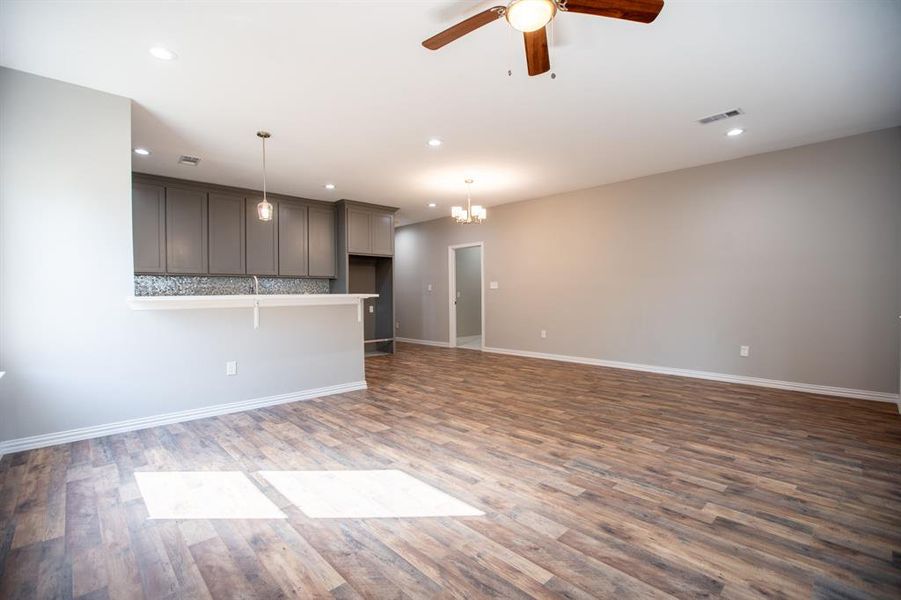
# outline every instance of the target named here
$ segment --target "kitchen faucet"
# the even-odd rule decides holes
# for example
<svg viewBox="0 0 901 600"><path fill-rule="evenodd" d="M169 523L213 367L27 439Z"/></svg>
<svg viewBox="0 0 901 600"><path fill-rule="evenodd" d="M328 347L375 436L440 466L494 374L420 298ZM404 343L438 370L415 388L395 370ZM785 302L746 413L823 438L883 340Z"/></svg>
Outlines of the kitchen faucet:
<svg viewBox="0 0 901 600"><path fill-rule="evenodd" d="M258 276L254 275L252 276L253 282L253 290L254 295L258 295L259 293L259 281Z"/></svg>

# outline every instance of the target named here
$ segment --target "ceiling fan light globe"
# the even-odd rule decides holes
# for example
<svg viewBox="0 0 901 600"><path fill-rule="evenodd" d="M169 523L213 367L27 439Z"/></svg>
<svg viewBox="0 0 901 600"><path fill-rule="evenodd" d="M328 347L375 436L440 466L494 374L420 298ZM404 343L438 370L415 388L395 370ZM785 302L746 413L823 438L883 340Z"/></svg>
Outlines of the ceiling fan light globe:
<svg viewBox="0 0 901 600"><path fill-rule="evenodd" d="M521 32L530 32L539 30L553 19L557 10L555 2L551 0L513 0L506 9L505 17L511 26Z"/></svg>

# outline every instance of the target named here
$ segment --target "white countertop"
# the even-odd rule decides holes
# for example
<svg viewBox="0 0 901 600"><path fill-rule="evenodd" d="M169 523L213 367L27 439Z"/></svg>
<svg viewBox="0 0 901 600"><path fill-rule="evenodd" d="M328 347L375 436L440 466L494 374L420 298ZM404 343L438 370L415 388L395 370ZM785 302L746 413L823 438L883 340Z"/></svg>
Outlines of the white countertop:
<svg viewBox="0 0 901 600"><path fill-rule="evenodd" d="M261 294L257 295L214 295L192 296L129 296L126 303L134 310L167 310L190 309L244 308L292 306L343 305L356 305L363 299L379 297L377 294Z"/></svg>

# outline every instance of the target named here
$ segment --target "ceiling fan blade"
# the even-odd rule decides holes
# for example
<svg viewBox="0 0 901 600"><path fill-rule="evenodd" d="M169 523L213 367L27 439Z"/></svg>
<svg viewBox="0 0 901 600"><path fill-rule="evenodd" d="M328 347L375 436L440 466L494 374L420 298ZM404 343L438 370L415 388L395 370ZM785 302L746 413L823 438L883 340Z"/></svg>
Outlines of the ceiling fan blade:
<svg viewBox="0 0 901 600"><path fill-rule="evenodd" d="M650 23L654 21L661 11L664 5L663 0L566 0L562 7L565 11L635 21L643 23Z"/></svg>
<svg viewBox="0 0 901 600"><path fill-rule="evenodd" d="M533 76L541 74L550 70L550 65L546 27L535 31L523 33L529 75Z"/></svg>
<svg viewBox="0 0 901 600"><path fill-rule="evenodd" d="M495 6L473 16L433 36L421 43L426 48L432 50L436 50L453 41L477 29L494 21L503 16L506 8L502 6Z"/></svg>

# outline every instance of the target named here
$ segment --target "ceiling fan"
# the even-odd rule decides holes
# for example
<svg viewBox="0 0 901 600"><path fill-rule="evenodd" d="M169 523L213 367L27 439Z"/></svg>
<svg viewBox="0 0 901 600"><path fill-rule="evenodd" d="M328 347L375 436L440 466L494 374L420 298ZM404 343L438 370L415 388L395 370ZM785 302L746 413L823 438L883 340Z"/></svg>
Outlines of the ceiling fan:
<svg viewBox="0 0 901 600"><path fill-rule="evenodd" d="M665 4L663 0L513 0L506 6L495 6L481 12L449 28L422 42L425 49L436 50L469 33L502 17L516 30L523 32L529 76L535 76L550 70L546 25L551 22L559 11L592 15L649 23L655 20Z"/></svg>

